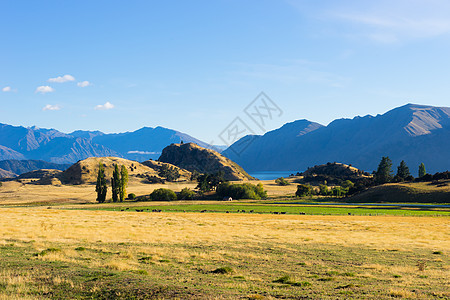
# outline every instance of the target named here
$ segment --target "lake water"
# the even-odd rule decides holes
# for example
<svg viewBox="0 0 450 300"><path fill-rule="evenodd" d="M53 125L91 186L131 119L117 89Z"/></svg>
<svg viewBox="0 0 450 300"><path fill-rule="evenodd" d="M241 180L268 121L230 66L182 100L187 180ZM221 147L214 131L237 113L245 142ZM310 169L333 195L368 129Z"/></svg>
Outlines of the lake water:
<svg viewBox="0 0 450 300"><path fill-rule="evenodd" d="M291 174L295 174L299 171L260 171L262 172L257 172L249 173L249 175L254 177L260 180L272 180L276 179L280 177L287 177Z"/></svg>

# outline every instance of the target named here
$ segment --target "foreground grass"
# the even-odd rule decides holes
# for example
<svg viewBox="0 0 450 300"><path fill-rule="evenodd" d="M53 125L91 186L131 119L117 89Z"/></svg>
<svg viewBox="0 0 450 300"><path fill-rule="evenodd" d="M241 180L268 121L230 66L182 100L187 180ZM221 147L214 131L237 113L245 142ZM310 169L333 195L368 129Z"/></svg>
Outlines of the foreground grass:
<svg viewBox="0 0 450 300"><path fill-rule="evenodd" d="M0 298L39 299L43 298L64 299L84 298L105 299L191 298L196 299L227 298L261 299L282 298L326 299L349 298L389 299L393 297L414 298L450 298L449 283L449 218L380 216L376 217L342 216L257 215L209 213L150 213L99 211L61 210L34 208L0 209Z"/></svg>

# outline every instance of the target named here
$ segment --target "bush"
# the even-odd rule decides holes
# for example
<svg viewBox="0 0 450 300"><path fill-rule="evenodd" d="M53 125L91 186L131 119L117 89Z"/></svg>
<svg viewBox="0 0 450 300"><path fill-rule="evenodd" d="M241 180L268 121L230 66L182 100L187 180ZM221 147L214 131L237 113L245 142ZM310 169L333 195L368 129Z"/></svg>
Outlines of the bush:
<svg viewBox="0 0 450 300"><path fill-rule="evenodd" d="M282 177L278 178L275 181L275 183L281 186L285 186L289 185L289 182L288 182Z"/></svg>
<svg viewBox="0 0 450 300"><path fill-rule="evenodd" d="M196 194L196 193L188 188L183 188L177 195L177 199L180 200L191 200L195 198Z"/></svg>
<svg viewBox="0 0 450 300"><path fill-rule="evenodd" d="M226 197L231 197L234 199L254 199L258 200L267 197L267 193L264 189L262 184L260 183L256 186L252 184L248 183L238 184L234 184L227 182L219 184L216 191L219 196Z"/></svg>
<svg viewBox="0 0 450 300"><path fill-rule="evenodd" d="M327 185L323 184L319 185L319 195L325 196L329 195L329 190Z"/></svg>
<svg viewBox="0 0 450 300"><path fill-rule="evenodd" d="M311 195L312 191L312 189L311 185L307 184L300 184L297 186L297 190L295 194L297 197L301 197Z"/></svg>
<svg viewBox="0 0 450 300"><path fill-rule="evenodd" d="M154 201L170 201L177 200L177 196L176 196L175 192L169 189L161 188L154 190L150 195L151 200Z"/></svg>
<svg viewBox="0 0 450 300"><path fill-rule="evenodd" d="M165 180L161 178L154 176L147 176L146 178L149 183L153 184L162 183L160 184L165 184Z"/></svg>
<svg viewBox="0 0 450 300"><path fill-rule="evenodd" d="M136 198L136 195L134 193L130 193L129 195L128 193L128 199L132 200Z"/></svg>

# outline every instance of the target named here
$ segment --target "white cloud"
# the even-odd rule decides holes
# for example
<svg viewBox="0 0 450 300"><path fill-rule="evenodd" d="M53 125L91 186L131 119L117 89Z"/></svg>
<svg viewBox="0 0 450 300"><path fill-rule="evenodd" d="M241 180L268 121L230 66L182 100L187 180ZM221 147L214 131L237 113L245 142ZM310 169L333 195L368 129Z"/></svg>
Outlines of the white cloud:
<svg viewBox="0 0 450 300"><path fill-rule="evenodd" d="M2 88L2 92L11 92L12 90L10 86L5 86L7 87Z"/></svg>
<svg viewBox="0 0 450 300"><path fill-rule="evenodd" d="M95 110L106 110L113 109L114 107L114 105L109 102L104 103L106 104L101 105L97 105L95 108Z"/></svg>
<svg viewBox="0 0 450 300"><path fill-rule="evenodd" d="M89 81L80 81L82 82L78 82L77 85L79 87L86 87L92 85Z"/></svg>
<svg viewBox="0 0 450 300"><path fill-rule="evenodd" d="M62 108L58 105L52 105L48 104L41 110L46 111L56 111L61 109Z"/></svg>
<svg viewBox="0 0 450 300"><path fill-rule="evenodd" d="M75 78L71 75L65 75L63 76L59 76L55 78L50 78L49 77L48 82L61 83L62 83L70 81L75 81Z"/></svg>
<svg viewBox="0 0 450 300"><path fill-rule="evenodd" d="M53 92L55 91L52 87L48 86L39 86L38 88L37 86L35 93L41 93L43 94Z"/></svg>
<svg viewBox="0 0 450 300"><path fill-rule="evenodd" d="M129 154L137 154L148 155L152 155L152 154L154 155L161 154L161 152L155 152L145 151L134 150L126 152Z"/></svg>

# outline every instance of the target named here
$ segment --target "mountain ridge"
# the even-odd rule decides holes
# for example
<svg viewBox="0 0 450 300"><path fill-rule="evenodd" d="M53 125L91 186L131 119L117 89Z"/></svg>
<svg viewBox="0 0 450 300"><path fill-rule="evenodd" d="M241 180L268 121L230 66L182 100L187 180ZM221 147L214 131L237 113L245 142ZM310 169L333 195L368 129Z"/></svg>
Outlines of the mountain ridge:
<svg viewBox="0 0 450 300"><path fill-rule="evenodd" d="M247 149L237 154L232 147L224 151L224 155L235 161L249 171L275 171L296 169L300 171L312 166L328 162L336 161L354 165L361 169L368 171L375 170L382 156L390 156L396 166L403 158L412 168L423 162L431 172L450 168L450 158L446 149L450 148L450 108L411 104L407 104L376 116L367 115L363 117L357 116L351 119L337 119L325 126L319 127L299 137L283 129L284 126L261 136L253 137L255 141L249 145ZM278 140L270 137L283 135L284 143L280 144Z"/></svg>

